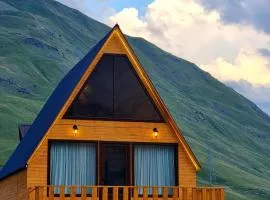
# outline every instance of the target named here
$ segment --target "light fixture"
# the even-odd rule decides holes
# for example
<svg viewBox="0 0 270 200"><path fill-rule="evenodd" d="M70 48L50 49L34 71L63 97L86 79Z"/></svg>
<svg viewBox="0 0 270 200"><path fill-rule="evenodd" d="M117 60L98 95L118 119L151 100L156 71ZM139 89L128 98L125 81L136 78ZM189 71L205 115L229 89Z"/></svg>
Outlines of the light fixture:
<svg viewBox="0 0 270 200"><path fill-rule="evenodd" d="M75 136L77 135L78 131L78 126L77 125L73 125L73 132Z"/></svg>
<svg viewBox="0 0 270 200"><path fill-rule="evenodd" d="M158 129L157 128L153 128L153 134L155 138L158 136Z"/></svg>

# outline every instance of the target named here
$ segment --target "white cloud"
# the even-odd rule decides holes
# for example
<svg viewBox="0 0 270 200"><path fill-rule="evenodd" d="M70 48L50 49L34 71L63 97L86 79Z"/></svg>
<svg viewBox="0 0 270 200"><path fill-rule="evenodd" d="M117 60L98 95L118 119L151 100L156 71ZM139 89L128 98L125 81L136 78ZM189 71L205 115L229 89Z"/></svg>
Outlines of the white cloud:
<svg viewBox="0 0 270 200"><path fill-rule="evenodd" d="M112 25L117 22L126 34L143 37L164 49L178 56L194 62L213 75L223 81L232 80L238 81L241 79L247 80L253 84L263 84L270 83L269 61L256 50L269 47L270 36L257 31L250 26L244 25L223 24L220 20L220 14L215 11L210 11L206 9L196 0L154 0L154 2L150 3L146 10L145 15L139 17L137 8L126 8L112 16L108 20L108 24Z"/></svg>
<svg viewBox="0 0 270 200"><path fill-rule="evenodd" d="M269 60L262 56L258 53L251 50L242 49L236 57L233 62L229 62L225 60L225 59L221 57L217 57L214 61L206 65L202 65L203 69L222 81L236 81L245 80L251 83L256 84L261 84L265 85L270 84L270 64Z"/></svg>

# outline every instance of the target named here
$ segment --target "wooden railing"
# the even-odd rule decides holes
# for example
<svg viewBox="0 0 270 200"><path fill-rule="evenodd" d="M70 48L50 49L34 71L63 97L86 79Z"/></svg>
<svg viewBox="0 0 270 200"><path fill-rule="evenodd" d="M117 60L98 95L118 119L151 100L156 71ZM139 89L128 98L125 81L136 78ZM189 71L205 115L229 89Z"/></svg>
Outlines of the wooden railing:
<svg viewBox="0 0 270 200"><path fill-rule="evenodd" d="M225 200L224 188L220 187L197 187L193 188L189 187L148 187L126 186L84 186L80 187L76 186L38 186L29 190L29 200L67 200L65 199L74 200L138 200L166 200L170 199L175 200Z"/></svg>

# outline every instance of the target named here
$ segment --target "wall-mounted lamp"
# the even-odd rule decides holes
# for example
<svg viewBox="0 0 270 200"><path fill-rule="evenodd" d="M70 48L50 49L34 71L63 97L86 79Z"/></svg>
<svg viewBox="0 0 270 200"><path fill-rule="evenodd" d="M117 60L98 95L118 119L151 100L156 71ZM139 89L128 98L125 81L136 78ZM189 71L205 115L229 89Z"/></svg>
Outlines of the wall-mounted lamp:
<svg viewBox="0 0 270 200"><path fill-rule="evenodd" d="M73 125L73 132L75 136L77 136L78 130L78 126L77 125Z"/></svg>
<svg viewBox="0 0 270 200"><path fill-rule="evenodd" d="M158 136L158 129L157 128L153 128L153 134L155 138Z"/></svg>

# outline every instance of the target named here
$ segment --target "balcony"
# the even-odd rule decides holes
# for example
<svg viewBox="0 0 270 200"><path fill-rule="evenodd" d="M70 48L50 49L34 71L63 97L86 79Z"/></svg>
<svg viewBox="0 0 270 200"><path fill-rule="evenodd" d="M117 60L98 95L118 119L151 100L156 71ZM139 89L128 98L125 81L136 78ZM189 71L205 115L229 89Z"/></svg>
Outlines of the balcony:
<svg viewBox="0 0 270 200"><path fill-rule="evenodd" d="M37 186L37 187L29 189L28 196L28 200L94 200L157 200L170 199L177 200L225 200L224 188L220 187L177 187L178 186L170 187L148 187L126 186L84 186L80 187L76 186Z"/></svg>

